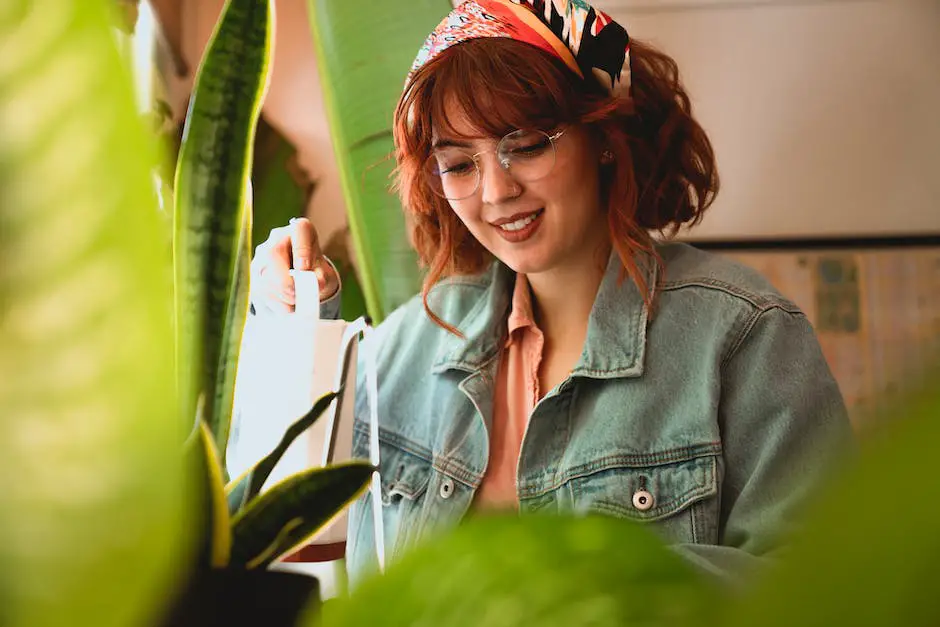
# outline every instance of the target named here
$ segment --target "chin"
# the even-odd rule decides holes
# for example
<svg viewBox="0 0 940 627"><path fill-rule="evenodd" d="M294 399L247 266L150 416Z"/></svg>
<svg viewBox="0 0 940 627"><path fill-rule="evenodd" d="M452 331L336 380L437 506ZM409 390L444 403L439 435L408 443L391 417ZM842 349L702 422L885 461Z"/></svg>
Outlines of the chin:
<svg viewBox="0 0 940 627"><path fill-rule="evenodd" d="M529 275L530 274L536 274L547 271L554 265L551 261L551 256L542 253L534 254L529 254L521 252L517 252L514 254L504 255L496 254L497 258L504 264L517 273Z"/></svg>

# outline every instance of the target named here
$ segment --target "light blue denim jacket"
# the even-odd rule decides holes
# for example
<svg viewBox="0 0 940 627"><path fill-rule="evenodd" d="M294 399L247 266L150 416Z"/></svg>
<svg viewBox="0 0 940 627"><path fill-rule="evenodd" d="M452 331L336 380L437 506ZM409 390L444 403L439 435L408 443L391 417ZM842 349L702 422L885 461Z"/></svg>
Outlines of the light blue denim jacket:
<svg viewBox="0 0 940 627"><path fill-rule="evenodd" d="M799 520L805 499L852 434L843 401L806 316L755 271L680 243L660 246L665 271L653 316L631 280L618 281L622 265L613 254L590 316L586 342L579 361L568 378L545 395L531 414L518 465L517 488L521 511L593 513L623 517L649 524L682 554L706 570L737 580L779 547L779 536ZM396 311L372 335L378 366L382 497L387 557L392 560L429 534L455 525L467 514L486 469L496 370L504 340L514 274L497 262L483 275L445 280L431 291L432 310L466 334L463 340L432 324L417 297ZM376 568L371 501L364 497L351 506L347 563L353 583ZM367 458L369 435L367 398L357 393L354 454ZM657 284L656 268L649 263L648 284Z"/></svg>

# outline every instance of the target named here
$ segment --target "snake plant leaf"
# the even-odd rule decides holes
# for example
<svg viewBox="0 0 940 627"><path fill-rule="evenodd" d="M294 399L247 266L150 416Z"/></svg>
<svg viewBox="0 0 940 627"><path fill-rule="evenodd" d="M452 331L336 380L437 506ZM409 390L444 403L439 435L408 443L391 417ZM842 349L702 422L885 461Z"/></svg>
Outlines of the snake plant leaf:
<svg viewBox="0 0 940 627"><path fill-rule="evenodd" d="M213 406L218 411L215 418L210 417L209 423L217 425L214 431L225 435L227 442L234 402L235 384L239 357L249 306L252 213L249 199L246 199L247 206L242 215L243 225L241 230L237 255L234 281L226 309L222 336L223 343L217 371L217 381L214 389L216 400ZM228 480L227 469L222 465L222 478ZM219 449L220 456L224 465L224 450Z"/></svg>
<svg viewBox="0 0 940 627"><path fill-rule="evenodd" d="M195 546L189 509L195 495L180 454L186 432L175 418L170 260L152 179L158 152L137 112L130 73L115 44L111 2L104 0L5 0L0 5L0 250L0 475L7 478L0 497L0 621L5 627L46 627L57 625L108 627L150 624Z"/></svg>
<svg viewBox="0 0 940 627"><path fill-rule="evenodd" d="M394 3L377 4L374 0L308 0L309 13L325 105L357 259L357 265L368 312L376 324L395 308L418 292L422 277L406 234L405 219L397 197L389 191L393 146L391 132L391 116L413 59L425 37L452 8L449 0L417 0L408 3L407 10Z"/></svg>
<svg viewBox="0 0 940 627"><path fill-rule="evenodd" d="M739 600L723 623L729 627L801 625L807 627L838 625L869 627L892 625L919 627L940 625L940 604L937 597L937 559L940 554L940 536L937 532L937 522L940 518L940 488L935 461L936 445L940 440L940 387L936 386L940 369L933 369L923 388L886 410L879 418L880 427L864 434L857 459L846 466L809 513L803 529L774 570L748 595Z"/></svg>
<svg viewBox="0 0 940 627"><path fill-rule="evenodd" d="M238 260L247 207L246 193L251 165L253 139L268 79L271 55L273 4L270 0L228 0L204 55L187 116L175 179L174 258L176 295L177 353L181 410L186 421L193 419L200 394L206 399L205 414L224 465L232 408L230 403L221 404L219 399L229 399L232 393L215 389L219 384L232 385L231 377L219 375L219 365L225 352L234 359L224 331L236 316L229 316L230 299L238 274Z"/></svg>
<svg viewBox="0 0 940 627"><path fill-rule="evenodd" d="M294 441L320 418L340 392L331 392L318 399L307 413L287 429L275 449L255 465L227 486L228 511L233 516L258 494L274 468Z"/></svg>
<svg viewBox="0 0 940 627"><path fill-rule="evenodd" d="M200 511L204 517L199 547L197 567L209 566L213 568L224 568L228 563L232 541L231 520L225 498L221 467L217 450L211 433L206 422L200 420L198 429L186 444L196 477L200 479L201 505Z"/></svg>
<svg viewBox="0 0 940 627"><path fill-rule="evenodd" d="M251 468L235 479L229 482L225 489L225 493L229 515L233 516L239 512L248 502L247 494L251 478L254 468Z"/></svg>
<svg viewBox="0 0 940 627"><path fill-rule="evenodd" d="M514 514L477 516L456 529L419 546L388 567L383 575L362 581L350 597L325 604L321 625L330 627L432 625L474 627L481 625L559 627L619 627L623 626L666 627L713 625L724 596L714 583L663 544L660 538L639 523L611 517L572 517Z"/></svg>
<svg viewBox="0 0 940 627"><path fill-rule="evenodd" d="M375 468L367 462L353 461L320 468L313 468L290 476L255 498L232 519L233 541L230 564L235 567L257 568L266 566L319 531L344 509L347 505L364 491Z"/></svg>

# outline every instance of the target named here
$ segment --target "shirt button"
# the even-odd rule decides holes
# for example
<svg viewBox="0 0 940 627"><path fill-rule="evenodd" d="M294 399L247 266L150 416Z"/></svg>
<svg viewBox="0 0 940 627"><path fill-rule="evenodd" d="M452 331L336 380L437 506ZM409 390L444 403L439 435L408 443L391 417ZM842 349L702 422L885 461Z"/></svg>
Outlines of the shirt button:
<svg viewBox="0 0 940 627"><path fill-rule="evenodd" d="M441 498L446 499L450 498L454 491L454 484L453 480L449 478L445 478L442 482L440 488L440 494Z"/></svg>
<svg viewBox="0 0 940 627"><path fill-rule="evenodd" d="M633 496L632 501L635 508L640 511L647 511L653 507L654 503L654 499L652 494L645 490L637 490Z"/></svg>

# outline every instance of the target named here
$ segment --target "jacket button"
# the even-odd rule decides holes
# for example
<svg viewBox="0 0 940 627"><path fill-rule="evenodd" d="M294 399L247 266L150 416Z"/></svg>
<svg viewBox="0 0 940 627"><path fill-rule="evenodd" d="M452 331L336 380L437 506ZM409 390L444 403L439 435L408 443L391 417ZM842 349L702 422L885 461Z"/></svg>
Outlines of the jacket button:
<svg viewBox="0 0 940 627"><path fill-rule="evenodd" d="M654 504L654 498L652 494L645 490L637 490L633 496L632 501L635 508L640 511L646 511L652 508Z"/></svg>
<svg viewBox="0 0 940 627"><path fill-rule="evenodd" d="M439 491L441 498L446 499L450 498L454 491L454 484L453 480L449 478L445 478L442 482Z"/></svg>

